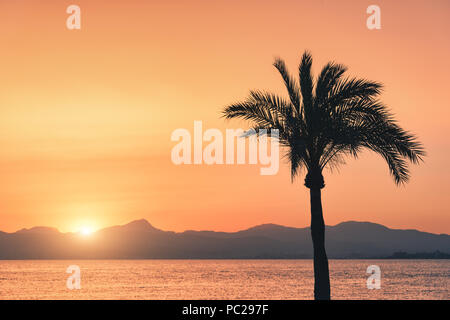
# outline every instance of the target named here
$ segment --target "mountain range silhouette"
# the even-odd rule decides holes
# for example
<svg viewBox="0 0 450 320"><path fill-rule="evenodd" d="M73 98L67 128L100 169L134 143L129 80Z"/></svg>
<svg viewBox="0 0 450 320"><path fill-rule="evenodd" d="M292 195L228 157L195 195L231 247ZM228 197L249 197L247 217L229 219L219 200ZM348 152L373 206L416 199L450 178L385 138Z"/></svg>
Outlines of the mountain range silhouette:
<svg viewBox="0 0 450 320"><path fill-rule="evenodd" d="M110 227L99 230L88 237L84 237L77 233L61 233L56 228L36 227L29 229L22 229L13 233L0 232L0 259L245 259L312 258L312 248L309 228L295 228L272 224L265 224L236 232L194 231L190 230L181 232L164 231L154 227L145 218L119 226ZM415 253L422 252L450 252L450 234L435 234L413 230L391 229L376 223L350 221L326 227L326 245L329 258L374 258L387 257L399 252Z"/></svg>

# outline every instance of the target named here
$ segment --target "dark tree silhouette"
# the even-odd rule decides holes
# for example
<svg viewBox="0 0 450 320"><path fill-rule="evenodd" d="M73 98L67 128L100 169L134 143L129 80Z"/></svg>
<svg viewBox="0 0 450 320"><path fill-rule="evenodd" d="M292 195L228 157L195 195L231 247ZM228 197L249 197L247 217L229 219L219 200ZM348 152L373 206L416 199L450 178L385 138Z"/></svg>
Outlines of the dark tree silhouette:
<svg viewBox="0 0 450 320"><path fill-rule="evenodd" d="M386 161L396 184L408 182L409 176L407 159L413 163L420 163L425 154L424 149L415 136L399 127L385 106L377 99L381 91L382 84L362 79L343 77L347 67L330 61L323 69L315 82L311 73L312 57L307 51L302 57L299 67L299 83L288 73L284 60L276 59L274 65L281 75L288 92L289 99L264 91L250 91L249 97L244 101L227 106L223 111L225 119L238 118L250 121L254 130L247 131L247 135L256 134L269 134L259 129L279 129L279 144L285 148L291 167L292 181L302 168L306 170L305 186L310 189L311 223L311 231L314 255L315 299L330 299L330 287L328 261L325 249L325 228L321 200L321 189L325 186L322 172L325 167L332 167L343 163L343 157L349 155L357 158L359 152L366 148L380 154Z"/></svg>

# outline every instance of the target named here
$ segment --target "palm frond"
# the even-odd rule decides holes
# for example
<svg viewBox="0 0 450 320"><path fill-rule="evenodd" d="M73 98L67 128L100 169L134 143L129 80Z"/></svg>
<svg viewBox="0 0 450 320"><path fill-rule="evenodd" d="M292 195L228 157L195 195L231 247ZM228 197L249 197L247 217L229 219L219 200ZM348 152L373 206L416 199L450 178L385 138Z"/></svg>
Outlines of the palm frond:
<svg viewBox="0 0 450 320"><path fill-rule="evenodd" d="M347 70L347 67L343 65L334 63L335 62L329 62L322 70L317 80L316 88L315 93L316 99L316 103L320 103L324 101L328 96L330 91L336 84L343 75Z"/></svg>
<svg viewBox="0 0 450 320"><path fill-rule="evenodd" d="M312 57L310 53L306 51L303 55L299 67L299 72L300 86L303 102L303 106L307 112L312 108L313 98L313 77L311 73L312 61Z"/></svg>
<svg viewBox="0 0 450 320"><path fill-rule="evenodd" d="M338 106L346 101L358 99L362 99L369 100L374 99L381 93L382 87L381 83L365 80L366 79L349 78L345 78L347 79L342 79L336 82L329 92L329 96L326 100L326 104L333 106Z"/></svg>
<svg viewBox="0 0 450 320"><path fill-rule="evenodd" d="M298 114L300 111L300 100L299 93L300 91L296 80L290 75L288 71L285 63L282 59L278 58L276 58L274 64L273 64L277 70L278 70L281 75L283 79L289 95L291 102L295 107L295 110Z"/></svg>

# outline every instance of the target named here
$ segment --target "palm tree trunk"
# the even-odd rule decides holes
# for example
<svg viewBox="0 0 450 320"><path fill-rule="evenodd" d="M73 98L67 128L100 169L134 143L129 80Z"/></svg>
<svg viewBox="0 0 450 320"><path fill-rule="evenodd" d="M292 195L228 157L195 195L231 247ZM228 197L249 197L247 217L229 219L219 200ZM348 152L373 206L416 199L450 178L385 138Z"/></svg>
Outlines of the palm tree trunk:
<svg viewBox="0 0 450 320"><path fill-rule="evenodd" d="M311 216L311 232L314 251L314 275L315 279L314 296L316 300L330 300L330 285L328 261L325 248L325 228L321 200L321 187L312 187L310 190Z"/></svg>

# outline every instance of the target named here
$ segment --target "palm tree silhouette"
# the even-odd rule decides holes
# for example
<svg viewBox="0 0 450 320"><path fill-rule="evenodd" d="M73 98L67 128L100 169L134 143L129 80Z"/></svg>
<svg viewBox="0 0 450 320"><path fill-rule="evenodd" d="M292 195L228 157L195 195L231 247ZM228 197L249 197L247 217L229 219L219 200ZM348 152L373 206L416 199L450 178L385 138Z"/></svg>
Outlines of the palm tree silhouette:
<svg viewBox="0 0 450 320"><path fill-rule="evenodd" d="M232 104L226 107L223 112L225 119L238 118L251 121L254 130L247 131L245 135L260 134L269 134L260 129L279 129L279 144L285 148L291 167L291 175L292 181L302 168L306 170L305 186L310 189L311 223L311 231L314 255L314 276L315 280L314 293L315 299L330 299L330 286L328 261L325 249L325 227L321 199L321 190L325 185L322 172L325 167L332 167L343 163L344 156L350 155L356 158L361 150L366 148L380 154L386 161L396 184L406 183L409 178L408 164L406 160L416 163L421 162L425 153L421 144L415 136L399 127L387 109L377 98L381 92L382 84L362 79L343 77L347 67L330 61L323 69L315 82L311 73L312 58L309 52L304 52L299 67L299 83L288 73L284 60L276 59L274 65L281 75L289 95L289 99L264 91L250 91L249 97L244 101Z"/></svg>

